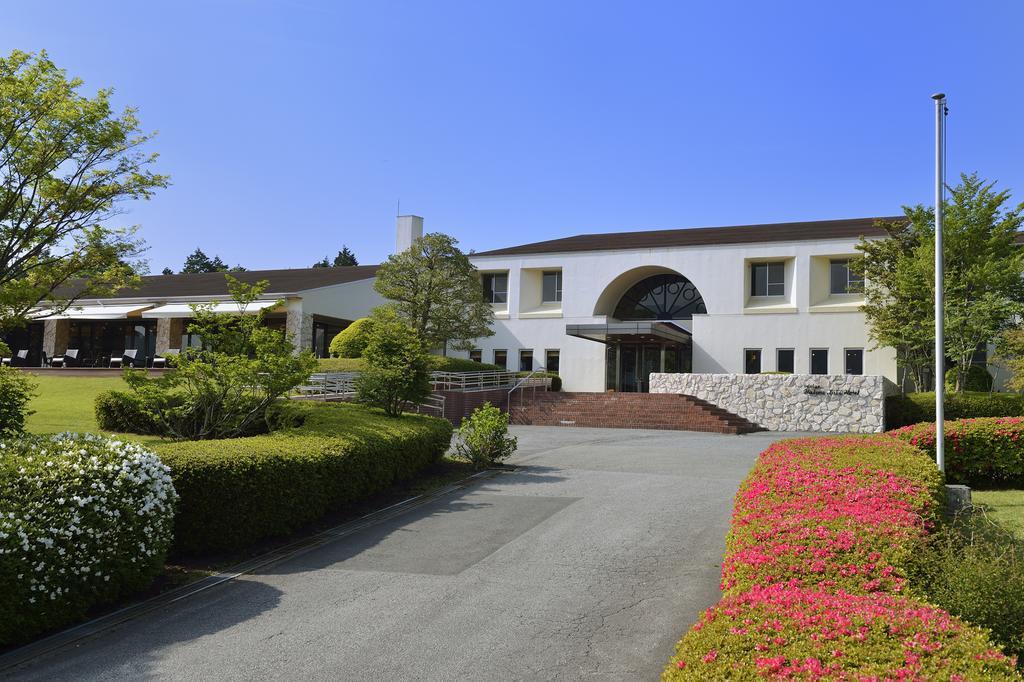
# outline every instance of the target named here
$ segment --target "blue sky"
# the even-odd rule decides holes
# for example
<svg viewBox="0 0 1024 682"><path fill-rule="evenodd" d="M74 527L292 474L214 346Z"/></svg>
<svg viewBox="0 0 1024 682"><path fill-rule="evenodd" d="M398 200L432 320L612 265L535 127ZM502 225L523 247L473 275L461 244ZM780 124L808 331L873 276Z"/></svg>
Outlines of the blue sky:
<svg viewBox="0 0 1024 682"><path fill-rule="evenodd" d="M259 2L216 0L155 3L95 1L12 3L0 23L0 48L48 51L57 63L85 80L88 89L115 86L117 103L138 106L144 127L160 132L152 146L174 185L149 202L133 205L126 220L141 224L153 271L179 265L195 246L249 268L304 267L347 243L364 263L380 262L393 249L395 208L425 216L427 230L455 234L465 249L484 249L581 233L887 215L904 204L931 201L934 91L944 90L950 98L949 173L976 170L1024 198L1024 92L1019 74L1024 63L1024 2L504 2Z"/></svg>

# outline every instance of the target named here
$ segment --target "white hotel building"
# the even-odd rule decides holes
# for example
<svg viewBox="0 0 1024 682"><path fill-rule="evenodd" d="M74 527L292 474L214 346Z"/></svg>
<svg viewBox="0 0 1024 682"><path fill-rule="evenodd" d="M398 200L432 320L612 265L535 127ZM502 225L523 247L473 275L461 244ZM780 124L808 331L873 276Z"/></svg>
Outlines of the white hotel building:
<svg viewBox="0 0 1024 682"><path fill-rule="evenodd" d="M803 374L873 374L897 381L895 351L889 348L873 349L868 335L859 283L846 267L861 236L884 237L874 218L794 223L582 235L471 254L471 260L480 272L484 289L495 310L494 336L479 340L479 348L468 354L474 359L518 369L547 369L559 371L565 391L646 391L650 372L743 373L782 371ZM399 245L422 232L422 219L406 217L399 219Z"/></svg>

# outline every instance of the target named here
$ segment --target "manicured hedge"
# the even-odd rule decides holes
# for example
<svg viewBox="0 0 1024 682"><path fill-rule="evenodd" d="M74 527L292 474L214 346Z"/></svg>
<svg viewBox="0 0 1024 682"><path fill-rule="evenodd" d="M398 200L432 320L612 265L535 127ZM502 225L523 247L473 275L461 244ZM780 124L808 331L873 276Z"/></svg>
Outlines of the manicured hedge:
<svg viewBox="0 0 1024 682"><path fill-rule="evenodd" d="M94 401L94 410L98 426L101 430L119 433L133 433L147 435L158 435L160 431L152 414L146 410L143 400L135 393L129 391L113 390L108 390L97 395Z"/></svg>
<svg viewBox="0 0 1024 682"><path fill-rule="evenodd" d="M1024 416L1024 395L1008 393L965 392L947 394L944 405L945 417L949 419L961 419L985 417ZM935 395L932 391L891 396L885 399L886 429L893 429L922 422L935 422Z"/></svg>
<svg viewBox="0 0 1024 682"><path fill-rule="evenodd" d="M170 469L181 500L175 527L174 550L183 554L242 548L264 538L285 535L335 509L342 507L414 475L443 456L449 446L452 428L446 420L416 415L388 418L380 412L359 405L282 401L269 416L275 431L267 435L216 441L196 441L160 444L157 449Z"/></svg>
<svg viewBox="0 0 1024 682"><path fill-rule="evenodd" d="M82 619L90 608L146 587L161 570L171 537L176 496L168 470L155 455L140 446L90 435L62 435L5 441L0 448L0 646L25 641L38 633Z"/></svg>
<svg viewBox="0 0 1024 682"><path fill-rule="evenodd" d="M985 484L1024 484L1024 417L997 417L991 418L965 419L945 422L945 464L947 478L952 482L972 485ZM926 451L931 457L935 457L935 423L923 423L891 431L888 435L908 442Z"/></svg>
<svg viewBox="0 0 1024 682"><path fill-rule="evenodd" d="M667 680L751 679L884 679L1017 680L1013 661L992 646L984 630L966 624L939 609L899 593L906 590L908 563L937 517L942 478L920 449L887 436L789 440L776 443L763 453L738 492L722 570L723 601L708 611L682 639L662 679Z"/></svg>

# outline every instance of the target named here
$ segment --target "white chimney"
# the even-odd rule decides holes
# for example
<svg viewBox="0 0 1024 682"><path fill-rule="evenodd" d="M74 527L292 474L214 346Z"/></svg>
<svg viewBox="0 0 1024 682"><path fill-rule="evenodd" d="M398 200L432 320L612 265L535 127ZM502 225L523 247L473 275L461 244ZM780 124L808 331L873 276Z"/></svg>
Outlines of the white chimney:
<svg viewBox="0 0 1024 682"><path fill-rule="evenodd" d="M413 241L423 235L423 218L415 215L397 216L397 223L396 254L401 253L409 249L412 245Z"/></svg>

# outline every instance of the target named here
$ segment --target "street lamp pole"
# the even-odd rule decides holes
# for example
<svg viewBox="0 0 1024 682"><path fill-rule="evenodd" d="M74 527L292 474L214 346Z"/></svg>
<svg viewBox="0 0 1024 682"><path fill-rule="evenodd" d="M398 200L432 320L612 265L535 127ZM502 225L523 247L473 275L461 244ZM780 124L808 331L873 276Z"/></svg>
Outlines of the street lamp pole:
<svg viewBox="0 0 1024 682"><path fill-rule="evenodd" d="M944 473L945 466L944 443L944 403L945 381L944 324L944 300L943 283L944 277L943 222L944 173L946 99L944 93L937 93L931 97L935 102L936 127L935 132L935 362L934 379L935 383L936 455L936 463L939 470Z"/></svg>

